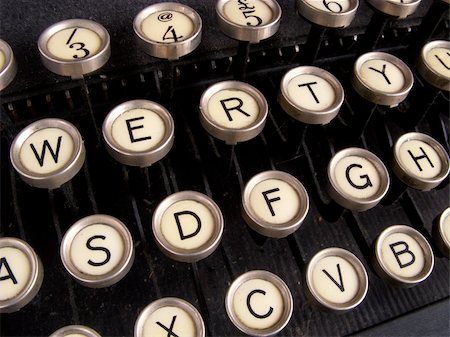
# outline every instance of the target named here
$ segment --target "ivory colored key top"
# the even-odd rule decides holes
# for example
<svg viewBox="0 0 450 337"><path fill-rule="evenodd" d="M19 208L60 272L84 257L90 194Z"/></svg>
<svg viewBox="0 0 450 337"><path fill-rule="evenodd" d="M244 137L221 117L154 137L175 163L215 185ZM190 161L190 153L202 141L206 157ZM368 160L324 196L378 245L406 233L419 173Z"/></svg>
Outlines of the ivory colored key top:
<svg viewBox="0 0 450 337"><path fill-rule="evenodd" d="M428 278L432 271L434 266L434 256L431 247L423 235L411 227L403 225L395 225L385 229L377 238L375 244L375 250L373 258L373 264L379 276L396 285L404 287L411 287L416 285Z"/></svg>
<svg viewBox="0 0 450 337"><path fill-rule="evenodd" d="M435 222L433 226L433 237L436 244L442 253L448 258L450 257L450 207L446 208Z"/></svg>
<svg viewBox="0 0 450 337"><path fill-rule="evenodd" d="M0 39L0 91L2 90L10 84L14 78L17 72L17 66L12 49L6 42Z"/></svg>
<svg viewBox="0 0 450 337"><path fill-rule="evenodd" d="M224 141L228 144L233 145L237 143L249 140L255 137L261 132L264 127L268 113L268 105L266 100L260 91L247 83L236 81L223 81L215 84L209 87L202 95L200 101L200 121L203 127L213 136Z"/></svg>
<svg viewBox="0 0 450 337"><path fill-rule="evenodd" d="M184 191L170 195L159 204L153 215L152 224L152 228L155 239L158 246L165 255L175 260L183 262L194 262L205 258L214 252L220 242L222 236L224 225L223 217L221 211L215 202L207 196L197 192L191 191Z"/></svg>
<svg viewBox="0 0 450 337"><path fill-rule="evenodd" d="M447 91L450 91L450 41L437 40L427 43L422 50L417 65L417 69L422 77L429 83L439 89Z"/></svg>
<svg viewBox="0 0 450 337"><path fill-rule="evenodd" d="M405 63L395 56L381 52L369 52L359 57L355 63L352 78L352 84L355 90L363 97L369 101L377 104L395 107L406 98L413 85L414 80L412 72Z"/></svg>
<svg viewBox="0 0 450 337"><path fill-rule="evenodd" d="M267 271L261 270L255 270L243 274L234 280L227 292L225 302L226 309L228 316L234 325L240 330L248 335L257 336L267 336L278 333L287 325L292 315L293 309L293 299L290 290L284 281L276 275Z"/></svg>
<svg viewBox="0 0 450 337"><path fill-rule="evenodd" d="M344 100L344 91L342 86L338 80L330 73L322 69L311 66L302 66L290 70L284 76L281 81L278 100L283 109L292 117L304 123L311 124L327 124L337 115Z"/></svg>
<svg viewBox="0 0 450 337"><path fill-rule="evenodd" d="M169 336L190 337L205 337L205 326L202 317L196 308L188 302L178 298L168 297L154 301L143 310L136 321L134 329L134 337L165 337Z"/></svg>
<svg viewBox="0 0 450 337"><path fill-rule="evenodd" d="M49 336L52 337L101 337L99 333L98 333L94 330L93 329L86 326L78 325L70 325L61 328L56 331Z"/></svg>
<svg viewBox="0 0 450 337"><path fill-rule="evenodd" d="M340 248L327 248L317 253L308 264L306 271L306 292L310 300L322 307L328 310L339 311L346 311L354 308L360 304L364 299L368 290L368 276L364 266L356 256L347 250Z"/></svg>
<svg viewBox="0 0 450 337"><path fill-rule="evenodd" d="M415 12L415 11L419 5L421 0L368 0L366 1L376 9L385 14L403 19Z"/></svg>
<svg viewBox="0 0 450 337"><path fill-rule="evenodd" d="M433 138L425 134L413 132L402 135L396 142L393 149L394 154L393 159L393 169L398 178L407 185L416 189L425 191L433 189L441 183L448 176L450 169L450 160L448 155L444 148Z"/></svg>
<svg viewBox="0 0 450 337"><path fill-rule="evenodd" d="M170 60L177 59L194 51L201 42L202 20L196 11L189 7L179 3L167 2L154 4L142 10L135 18L133 23L133 27L139 43L149 55Z"/></svg>
<svg viewBox="0 0 450 337"><path fill-rule="evenodd" d="M251 43L257 43L274 35L278 30L280 24L281 14L281 9L278 3L273 0L219 0L216 4L216 12L220 29L227 35L239 41L247 41Z"/></svg>
<svg viewBox="0 0 450 337"><path fill-rule="evenodd" d="M258 233L270 237L279 238L284 237L294 232L300 227L308 212L309 208L309 198L305 188L296 178L289 174L281 171L267 171L254 176L246 185L242 196L243 216L248 225Z"/></svg>
<svg viewBox="0 0 450 337"><path fill-rule="evenodd" d="M359 0L325 0L321 1L315 0L297 0L297 7L300 14L308 20L318 25L331 28L346 27L350 25L356 14L359 4Z"/></svg>
<svg viewBox="0 0 450 337"><path fill-rule="evenodd" d="M15 138L10 149L10 157L13 166L21 178L31 186L51 189L59 187L73 178L83 166L85 158L85 150L82 137L73 124L61 119L48 118L39 120L29 125L20 132Z"/></svg>
<svg viewBox="0 0 450 337"><path fill-rule="evenodd" d="M388 172L385 166L379 158L372 153L364 149L356 148L347 148L335 154L328 165L328 179L329 183L328 190L330 195L337 203L346 208L358 211L364 211L373 207L378 204L388 191L390 180Z"/></svg>
<svg viewBox="0 0 450 337"><path fill-rule="evenodd" d="M169 152L172 147L174 140L174 122L172 117L168 111L162 106L156 103L145 100L133 100L121 104L115 107L107 116L104 121L102 130L107 149L111 156L123 164L143 167L147 167L161 159Z"/></svg>
<svg viewBox="0 0 450 337"><path fill-rule="evenodd" d="M83 218L71 226L64 236L61 243L60 252L62 261L67 271L81 284L88 287L95 288L107 287L120 281L129 271L134 261L134 250L133 241L130 233L126 226L119 220L111 216L98 214Z"/></svg>
<svg viewBox="0 0 450 337"><path fill-rule="evenodd" d="M71 19L56 23L45 30L40 36L38 42L38 46L44 66L54 73L65 76L70 76L74 78L80 78L87 74L99 69L107 62L110 56L110 39L109 34L103 26L91 20L79 19Z"/></svg>
<svg viewBox="0 0 450 337"><path fill-rule="evenodd" d="M17 311L29 303L37 294L41 286L43 279L43 267L39 258L31 247L25 242L19 239L10 237L0 237L0 313L9 313Z"/></svg>

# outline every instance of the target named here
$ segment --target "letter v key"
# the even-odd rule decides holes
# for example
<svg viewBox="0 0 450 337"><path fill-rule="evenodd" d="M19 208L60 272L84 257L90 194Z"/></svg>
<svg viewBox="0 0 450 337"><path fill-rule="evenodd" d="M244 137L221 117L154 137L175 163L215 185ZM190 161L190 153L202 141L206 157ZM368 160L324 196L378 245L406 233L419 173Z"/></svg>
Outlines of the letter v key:
<svg viewBox="0 0 450 337"><path fill-rule="evenodd" d="M326 309L336 311L344 311L352 309L361 303L364 299L366 295L368 287L368 278L367 273L362 263L355 255L348 251L340 248L332 247L318 252L311 260L308 264L306 271L306 289L308 297L312 302Z"/></svg>

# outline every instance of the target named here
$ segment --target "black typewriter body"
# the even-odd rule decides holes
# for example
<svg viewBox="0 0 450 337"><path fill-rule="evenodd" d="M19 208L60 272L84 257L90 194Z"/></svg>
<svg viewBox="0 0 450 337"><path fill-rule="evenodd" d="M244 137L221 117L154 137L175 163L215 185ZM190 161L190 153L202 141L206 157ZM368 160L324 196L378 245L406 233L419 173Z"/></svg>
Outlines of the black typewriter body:
<svg viewBox="0 0 450 337"><path fill-rule="evenodd" d="M427 193L407 188L399 195L365 212L339 210L329 197L326 188L326 167L332 155L340 149L356 146L366 148L378 155L387 166L392 182L397 179L391 169L393 141L404 133L415 130L431 135L449 151L449 110L448 93L443 92L436 96L427 114L413 125L409 125L409 113L429 96L430 86L415 73L414 87L406 100L395 108L377 106L361 137L356 130L365 124L369 105L353 89L350 81L353 64L358 56L367 51L367 26L376 26L376 12L363 0L352 24L344 29L329 29L320 34L313 65L327 69L341 81L346 95L340 114L327 126L304 126L287 115L276 100L280 81L288 69L307 64L302 57L314 43L307 37L315 32L311 24L298 14L294 0L278 0L283 10L280 29L276 35L250 47L245 81L257 87L269 102L269 116L263 132L252 140L231 146L208 135L199 122L199 101L203 92L214 83L235 78L235 68L238 61L238 42L224 35L217 26L214 1L183 1L199 13L203 21L202 43L194 52L175 61L166 61L146 55L136 43L132 23L138 11L157 1L106 1L48 2L1 0L0 36L13 47L19 70L14 80L1 94L1 236L20 237L32 246L43 262L45 279L37 296L18 312L1 315L1 336L47 336L62 326L76 323L90 326L104 336L131 336L138 313L153 300L168 296L179 297L193 304L203 316L208 336L236 336L243 335L230 321L225 310L225 295L232 281L247 270L268 270L280 276L290 288L294 301L294 311L290 321L278 336L385 335L449 335L449 262L433 244L432 223L449 204L449 179ZM62 237L69 227L79 219L97 213L112 215L123 221L133 236L136 257L130 272L118 284L102 289L87 288L74 281L62 265L59 248ZM78 174L61 188L52 190L30 187L20 179L9 161L9 150L13 137L30 122L49 117L64 118L75 125L83 136L86 152L86 162ZM226 223L221 243L212 255L196 263L181 263L169 259L155 245L150 221L157 205L168 195L183 190L198 191L211 197L221 208ZM110 110L121 103L133 99L147 99L163 104L171 113L175 122L175 140L173 148L165 158L147 168L128 167L114 160L106 151L101 134L101 124ZM273 169L285 171L298 178L307 189L310 199L310 210L304 222L296 232L283 239L264 239L248 228L241 215L241 192L246 182L257 173ZM105 66L80 81L53 74L42 65L36 43L41 32L53 23L70 18L87 18L101 23L111 35L111 57ZM356 308L341 314L322 310L308 302L304 287L304 268L316 252L327 247L342 247L354 253L365 265L369 278L369 289L365 300ZM379 233L393 224L406 224L420 231L432 244L435 256L435 269L424 282L412 288L394 287L378 276L372 267L373 243ZM378 25L382 32L372 48L396 55L413 69L422 45L433 39L449 40L449 5L439 0L423 0L416 12L403 20L390 19ZM170 72L176 75L171 81L166 80Z"/></svg>

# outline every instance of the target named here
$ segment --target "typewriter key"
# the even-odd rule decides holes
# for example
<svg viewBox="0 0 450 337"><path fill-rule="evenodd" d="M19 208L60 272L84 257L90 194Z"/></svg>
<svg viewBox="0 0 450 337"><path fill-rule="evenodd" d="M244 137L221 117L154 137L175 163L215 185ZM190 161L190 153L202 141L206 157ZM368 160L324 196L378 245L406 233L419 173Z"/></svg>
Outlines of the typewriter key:
<svg viewBox="0 0 450 337"><path fill-rule="evenodd" d="M17 311L30 302L37 294L41 286L43 279L43 267L39 258L31 247L25 242L19 239L10 237L0 237L0 272L1 276L0 281L0 313L9 313Z"/></svg>
<svg viewBox="0 0 450 337"><path fill-rule="evenodd" d="M109 34L103 26L93 21L81 19L72 19L59 22L46 29L40 36L38 42L38 46L44 66L54 73L65 76L70 76L73 78L82 78L84 74L87 74L99 69L107 62L110 56L110 39Z"/></svg>
<svg viewBox="0 0 450 337"><path fill-rule="evenodd" d="M10 84L14 78L17 72L17 64L16 64L13 52L10 46L4 41L0 39L0 91L2 90Z"/></svg>
<svg viewBox="0 0 450 337"><path fill-rule="evenodd" d="M306 292L309 299L314 303L327 310L338 311L346 311L354 308L360 304L364 299L368 290L368 276L364 266L356 256L347 250L340 248L329 248L321 251L316 254L307 265L306 274Z"/></svg>
<svg viewBox="0 0 450 337"><path fill-rule="evenodd" d="M427 43L422 50L417 65L417 70L426 81L437 88L446 91L450 91L450 41L440 41L438 40Z"/></svg>
<svg viewBox="0 0 450 337"><path fill-rule="evenodd" d="M82 138L78 130L70 123L64 120L49 118L36 121L25 128L15 137L10 149L10 157L13 166L21 178L31 186L51 189L59 187L73 178L83 166L85 158L85 150Z"/></svg>
<svg viewBox="0 0 450 337"><path fill-rule="evenodd" d="M448 258L450 257L450 207L446 208L434 223L433 230L433 236L437 246L444 255Z"/></svg>
<svg viewBox="0 0 450 337"><path fill-rule="evenodd" d="M434 256L431 247L423 235L411 227L404 225L396 225L387 228L379 235L375 242L375 250L373 258L373 264L379 276L396 285L404 287L411 287L425 280L432 272L434 265Z"/></svg>
<svg viewBox="0 0 450 337"><path fill-rule="evenodd" d="M415 11L419 5L421 0L367 0L369 4L373 6L377 10L385 14L403 19L415 12Z"/></svg>
<svg viewBox="0 0 450 337"><path fill-rule="evenodd" d="M126 165L145 167L149 166L163 158L169 152L172 147L174 139L174 122L169 112L162 106L156 103L145 100L133 100L121 104L115 107L106 117L103 124L103 136L106 144L106 148L113 158Z"/></svg>
<svg viewBox="0 0 450 337"><path fill-rule="evenodd" d="M134 327L134 337L148 337L171 336L194 337L205 337L205 326L202 318L199 312L193 305L186 301L178 298L170 297L166 297L155 301L150 304L139 314Z"/></svg>
<svg viewBox="0 0 450 337"><path fill-rule="evenodd" d="M404 62L392 55L381 52L369 52L359 57L355 63L352 78L352 84L355 90L364 98L373 103L394 107L403 101L407 96L413 85L414 80L412 72Z"/></svg>
<svg viewBox="0 0 450 337"><path fill-rule="evenodd" d="M143 48L145 52L152 56L172 60L177 59L192 52L197 48L201 41L202 20L196 11L189 7L179 3L169 2L154 4L142 10L134 19L133 26L138 42Z"/></svg>
<svg viewBox="0 0 450 337"><path fill-rule="evenodd" d="M223 81L215 84L209 87L201 96L199 109L200 111L200 121L203 127L213 136L224 141L228 144L232 145L249 140L257 136L262 130L265 124L268 112L268 105L266 100L262 93L254 87L244 82L232 81Z"/></svg>
<svg viewBox="0 0 450 337"><path fill-rule="evenodd" d="M448 175L450 170L450 161L448 155L443 146L430 136L420 133L413 132L402 135L396 142L393 149L393 168L394 172L401 181L407 185L413 188L426 191L434 188L440 184Z"/></svg>
<svg viewBox="0 0 450 337"><path fill-rule="evenodd" d="M59 329L49 336L52 337L102 337L94 330L86 326L76 325L69 325L71 326L66 326Z"/></svg>
<svg viewBox="0 0 450 337"><path fill-rule="evenodd" d="M287 72L282 79L278 96L278 100L282 108L292 117L304 123L311 124L327 124L337 115L344 100L344 91L342 86L338 80L330 73L320 68L309 66L301 66L293 69Z"/></svg>
<svg viewBox="0 0 450 337"><path fill-rule="evenodd" d="M153 215L152 224L152 228L155 239L158 246L165 255L177 261L184 262L195 262L205 258L212 254L219 244L222 236L224 225L223 217L221 211L215 202L207 196L197 192L191 191L184 191L170 195L159 204Z"/></svg>
<svg viewBox="0 0 450 337"><path fill-rule="evenodd" d="M267 271L261 270L254 270L241 275L233 282L227 292L225 302L226 309L228 316L234 325L240 330L248 335L257 336L268 336L280 332L288 323L292 315L293 309L293 299L290 290L283 280L276 275Z"/></svg>
<svg viewBox="0 0 450 337"><path fill-rule="evenodd" d="M327 171L328 181L328 191L330 195L337 203L346 208L357 211L364 211L376 206L388 191L390 180L388 172L382 161L372 153L364 149L358 148L347 148L335 154L329 163Z"/></svg>
<svg viewBox="0 0 450 337"><path fill-rule="evenodd" d="M309 0L297 0L297 7L300 14L308 20L318 25L331 28L346 27L350 25L356 14L359 4L359 0L341 0L325 1Z"/></svg>
<svg viewBox="0 0 450 337"><path fill-rule="evenodd" d="M60 252L62 261L67 271L82 285L92 288L97 288L106 287L116 283L122 279L129 271L134 261L134 250L133 241L130 233L126 226L119 220L111 216L98 214L83 218L71 226L64 236L61 243Z"/></svg>
<svg viewBox="0 0 450 337"><path fill-rule="evenodd" d="M281 17L281 9L278 3L273 0L245 0L241 1L219 0L216 4L216 10L219 26L223 33L239 41L246 41L252 43L257 43L272 36L278 31Z"/></svg>
<svg viewBox="0 0 450 337"><path fill-rule="evenodd" d="M248 225L254 230L260 234L268 237L281 238L286 236L296 231L300 226L304 220L309 210L309 198L305 188L296 178L289 174L281 171L267 171L254 176L246 185L242 197L243 216Z"/></svg>

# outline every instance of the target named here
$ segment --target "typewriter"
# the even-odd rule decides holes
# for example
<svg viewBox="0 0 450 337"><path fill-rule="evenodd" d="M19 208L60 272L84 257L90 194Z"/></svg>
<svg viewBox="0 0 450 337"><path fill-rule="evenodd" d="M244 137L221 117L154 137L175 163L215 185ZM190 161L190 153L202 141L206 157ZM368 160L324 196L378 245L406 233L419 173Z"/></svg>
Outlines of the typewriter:
<svg viewBox="0 0 450 337"><path fill-rule="evenodd" d="M16 61L1 74L1 156L0 299L2 336L194 336L215 336L448 335L449 331L449 198L448 167L449 139L449 4L447 0L297 0L184 1L176 4L157 1L1 1L0 34L3 59ZM145 143L155 140L154 150L145 152Z"/></svg>

